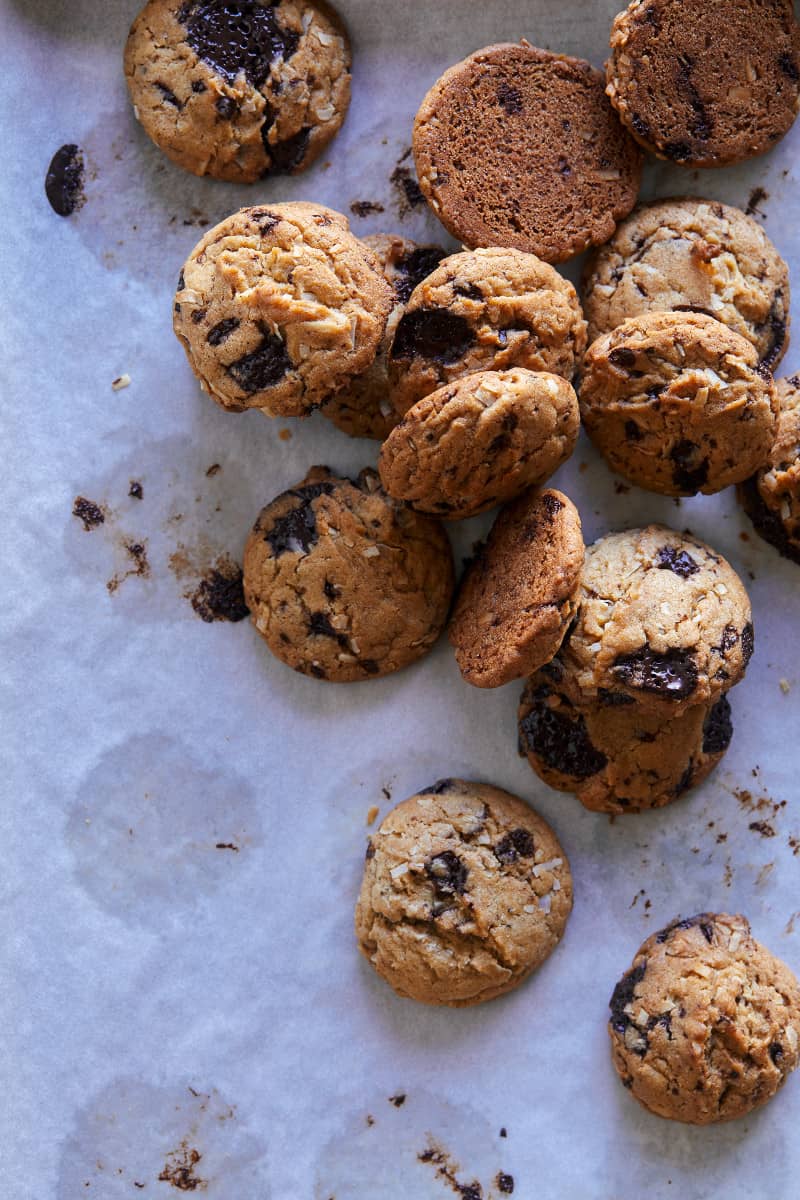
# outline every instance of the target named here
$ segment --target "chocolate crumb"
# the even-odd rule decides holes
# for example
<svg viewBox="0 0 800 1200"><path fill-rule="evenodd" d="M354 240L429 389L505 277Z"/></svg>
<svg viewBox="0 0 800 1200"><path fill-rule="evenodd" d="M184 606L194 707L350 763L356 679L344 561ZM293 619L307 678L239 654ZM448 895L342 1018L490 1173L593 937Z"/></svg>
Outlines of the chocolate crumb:
<svg viewBox="0 0 800 1200"><path fill-rule="evenodd" d="M215 848L221 850L227 850L232 851L238 853L240 848L233 843L224 843L220 842L215 844Z"/></svg>
<svg viewBox="0 0 800 1200"><path fill-rule="evenodd" d="M249 615L249 609L245 603L243 589L243 573L241 567L226 556L222 556L208 571L194 590L186 595L195 611L205 623L226 620L234 623L241 621Z"/></svg>
<svg viewBox="0 0 800 1200"><path fill-rule="evenodd" d="M129 486L129 491L128 493L129 497L141 500L143 499L143 488L141 482L137 480L131 480Z"/></svg>
<svg viewBox="0 0 800 1200"><path fill-rule="evenodd" d="M768 194L762 186L756 186L751 192L744 212L748 215L753 215L759 212L758 206L768 198Z"/></svg>
<svg viewBox="0 0 800 1200"><path fill-rule="evenodd" d="M503 1172L499 1172L496 1178L496 1184L498 1191L504 1194L512 1194L514 1191L514 1180L512 1175Z"/></svg>
<svg viewBox="0 0 800 1200"><path fill-rule="evenodd" d="M396 190L399 210L401 216L423 205L425 201L419 185L410 168L397 165L390 177L390 181Z"/></svg>
<svg viewBox="0 0 800 1200"><path fill-rule="evenodd" d="M776 831L772 825L765 820L751 822L748 827L752 831L759 833L763 838L770 838L776 836Z"/></svg>
<svg viewBox="0 0 800 1200"><path fill-rule="evenodd" d="M399 1093L389 1097L389 1102L397 1108L402 1107L406 1100L406 1093Z"/></svg>
<svg viewBox="0 0 800 1200"><path fill-rule="evenodd" d="M105 515L103 509L96 503L82 496L76 496L71 514L83 522L84 530L88 532L105 522Z"/></svg>
<svg viewBox="0 0 800 1200"><path fill-rule="evenodd" d="M373 213L384 213L384 205L374 201L359 200L351 203L350 209L353 214L360 218L365 218Z"/></svg>
<svg viewBox="0 0 800 1200"><path fill-rule="evenodd" d="M77 144L65 144L56 151L48 167L45 182L45 190L48 201L56 214L62 217L69 217L81 207L85 199L82 189L84 177L84 164L83 153Z"/></svg>
<svg viewBox="0 0 800 1200"><path fill-rule="evenodd" d="M220 463L214 463L207 469L205 473L207 477L212 477L219 473L222 468Z"/></svg>

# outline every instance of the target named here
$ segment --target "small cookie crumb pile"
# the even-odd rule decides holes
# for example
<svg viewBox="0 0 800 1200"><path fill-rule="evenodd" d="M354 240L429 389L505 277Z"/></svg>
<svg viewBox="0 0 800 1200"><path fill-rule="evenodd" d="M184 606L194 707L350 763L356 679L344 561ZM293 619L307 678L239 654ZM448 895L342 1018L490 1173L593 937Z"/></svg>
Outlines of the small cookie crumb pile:
<svg viewBox="0 0 800 1200"><path fill-rule="evenodd" d="M493 786L446 778L396 806L369 839L363 881L354 916L360 951L399 995L431 1004L465 1006L489 1000L513 989L551 954L562 936L572 905L572 879L566 856L551 827L520 799Z"/></svg>
<svg viewBox="0 0 800 1200"><path fill-rule="evenodd" d="M800 564L800 376L796 375L777 381L776 388L780 408L777 436L767 461L755 474L738 486L738 497L758 533L779 550L782 555Z"/></svg>
<svg viewBox="0 0 800 1200"><path fill-rule="evenodd" d="M675 922L646 939L611 994L609 1030L614 1066L623 1084L646 1109L658 1116L695 1125L705 1125L740 1118L771 1099L798 1065L800 1033L800 985L791 970L752 937L749 923L744 916L704 912Z"/></svg>

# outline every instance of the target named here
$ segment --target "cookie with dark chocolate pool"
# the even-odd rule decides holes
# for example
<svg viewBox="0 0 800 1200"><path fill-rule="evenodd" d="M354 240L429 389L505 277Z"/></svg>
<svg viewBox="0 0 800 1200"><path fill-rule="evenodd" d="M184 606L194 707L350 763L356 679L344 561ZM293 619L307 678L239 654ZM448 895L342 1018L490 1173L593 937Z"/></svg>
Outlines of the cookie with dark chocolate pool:
<svg viewBox="0 0 800 1200"><path fill-rule="evenodd" d="M390 674L428 653L444 627L454 589L454 569L450 544L440 524L387 497L375 471L365 471L354 481L337 477L325 468L316 467L299 484L278 496L262 510L248 539L244 557L244 594L254 625L276 657L299 672L321 680L352 682Z"/></svg>
<svg viewBox="0 0 800 1200"><path fill-rule="evenodd" d="M136 116L152 140L176 163L194 174L247 183L273 174L294 174L304 170L318 156L340 128L350 100L350 49L346 31L332 7L321 0L149 0L131 28L125 51L125 73Z"/></svg>

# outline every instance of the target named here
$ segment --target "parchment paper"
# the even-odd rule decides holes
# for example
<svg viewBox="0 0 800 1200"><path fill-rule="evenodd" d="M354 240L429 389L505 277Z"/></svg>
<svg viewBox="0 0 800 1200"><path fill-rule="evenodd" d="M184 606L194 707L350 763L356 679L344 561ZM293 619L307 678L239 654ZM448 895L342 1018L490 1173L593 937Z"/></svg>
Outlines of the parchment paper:
<svg viewBox="0 0 800 1200"><path fill-rule="evenodd" d="M320 461L348 473L376 460L376 444L350 441L318 416L302 424L223 414L198 390L170 328L170 301L180 265L205 226L247 202L310 197L347 211L354 200L384 205L353 229L442 237L424 207L403 215L391 176L409 145L412 117L426 89L445 67L483 44L517 37L603 63L615 0L339 2L355 43L354 99L345 127L321 163L301 178L239 188L186 175L163 158L135 123L125 93L120 54L138 0L3 0L3 354L3 521L4 865L0 878L5 915L2 1054L8 1147L0 1192L14 1200L163 1197L194 1190L212 1200L346 1200L499 1196L498 1171L514 1177L515 1196L540 1200L798 1196L800 1078L755 1117L701 1131L650 1118L620 1087L610 1065L605 1025L609 992L644 937L677 915L708 909L746 912L758 938L800 971L798 736L800 573L757 539L729 493L677 503L635 490L621 491L585 439L555 481L579 503L588 541L610 529L659 519L712 541L750 583L758 646L746 680L732 695L736 734L725 763L703 787L665 811L609 822L541 784L516 754L517 684L486 694L463 685L445 641L423 663L384 681L338 688L300 677L273 660L249 623L203 623L187 598L222 555L240 559L245 536L261 505ZM432 1010L398 999L357 955L351 925L371 805L387 808L437 777L459 774L493 782L524 796L555 825L572 862L576 903L563 943L534 978L506 999L465 1011ZM649 162L644 194L697 193L745 206L757 186L765 190L756 212L800 279L796 129L767 157L725 172L691 172ZM54 150L77 141L87 158L86 205L70 219L57 218L46 202L42 181ZM104 507L105 522L88 532L71 513L76 495ZM485 519L452 530L460 558L489 524ZM796 347L783 362L786 373L800 365ZM114 392L111 381L127 372L131 386Z"/></svg>

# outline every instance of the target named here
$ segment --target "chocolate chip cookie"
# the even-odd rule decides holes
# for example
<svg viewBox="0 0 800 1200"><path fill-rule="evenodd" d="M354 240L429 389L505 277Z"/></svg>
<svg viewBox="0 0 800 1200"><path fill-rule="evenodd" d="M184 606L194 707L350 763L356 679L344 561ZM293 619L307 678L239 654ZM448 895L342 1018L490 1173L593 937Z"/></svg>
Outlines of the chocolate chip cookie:
<svg viewBox="0 0 800 1200"><path fill-rule="evenodd" d="M614 471L647 490L673 496L715 493L748 477L765 462L774 440L777 421L777 399L771 375L760 363L754 345L707 314L691 312L653 312L626 319L618 328L593 342L586 354L579 399L581 414L587 432Z"/></svg>
<svg viewBox="0 0 800 1200"><path fill-rule="evenodd" d="M616 223L634 207L640 183L641 153L617 118L604 92L604 76L586 61L535 48L523 39L519 44L490 45L449 69L428 92L415 119L413 149L420 189L449 232L467 246L508 246L535 253L548 262L560 262L610 237Z"/></svg>
<svg viewBox="0 0 800 1200"><path fill-rule="evenodd" d="M380 345L395 298L372 252L350 233L346 217L322 206L298 202L242 209L208 231L183 265L174 304L173 327L201 384L216 402L231 412L257 407L268 416L304 416L371 366Z"/></svg>
<svg viewBox="0 0 800 1200"><path fill-rule="evenodd" d="M761 363L772 371L788 347L790 293L788 268L759 224L740 210L711 200L687 198L661 200L640 206L620 225L612 239L592 255L584 273L583 302L591 341L619 326L626 318L657 310L703 310L753 343Z"/></svg>
<svg viewBox="0 0 800 1200"><path fill-rule="evenodd" d="M496 787L446 778L393 808L368 843L364 877L354 916L360 951L399 995L430 1004L464 1006L489 1000L513 989L551 954L562 936L572 905L572 883L568 861L551 827L521 800Z"/></svg>
<svg viewBox="0 0 800 1200"><path fill-rule="evenodd" d="M578 617L560 655L586 700L602 699L610 705L632 698L642 709L672 717L695 705L709 705L741 680L755 648L750 602L741 580L726 560L698 539L657 525L608 535L587 548L582 579Z"/></svg>
<svg viewBox="0 0 800 1200"><path fill-rule="evenodd" d="M738 488L738 497L758 533L789 559L800 564L800 374L776 382L776 389L780 406L777 436L766 464Z"/></svg>
<svg viewBox="0 0 800 1200"><path fill-rule="evenodd" d="M322 680L349 682L391 674L421 657L431 648L444 627L454 588L454 568L449 542L439 523L389 499L382 491L375 471L364 471L357 481L338 478L325 468L313 468L301 483L279 496L263 509L246 543L243 569L245 598L255 626L275 656L295 670Z"/></svg>
<svg viewBox="0 0 800 1200"><path fill-rule="evenodd" d="M744 916L704 912L672 923L643 942L630 967L617 984L611 996L609 1029L614 1066L624 1086L654 1115L695 1125L705 1125L741 1117L771 1099L798 1065L800 1030L800 986L789 967L752 938L749 922Z"/></svg>
<svg viewBox="0 0 800 1200"><path fill-rule="evenodd" d="M149 0L132 26L125 49L124 68L134 110L146 133L173 161L192 173L242 183L272 175L302 172L320 154L342 125L350 99L350 47L344 27L331 6L318 0L246 0L237 4L224 0Z"/></svg>
<svg viewBox="0 0 800 1200"><path fill-rule="evenodd" d="M446 519L467 518L510 499L532 485L545 482L570 455L577 439L580 421L577 398L570 383L558 376L517 367L502 372L478 372L458 379L414 404L381 447L379 469L384 486L390 494L409 503L419 511L434 513Z"/></svg>
<svg viewBox="0 0 800 1200"><path fill-rule="evenodd" d="M580 518L575 506L564 494L551 488L541 492L533 488L502 510L498 516L486 542L468 568L460 587L449 634L463 678L474 686L494 688L531 673L554 657L576 612L584 550Z"/></svg>
<svg viewBox="0 0 800 1200"><path fill-rule="evenodd" d="M574 287L553 268L535 256L518 250L494 247L455 254L446 258L415 290L396 329L389 360L393 404L401 415L428 394L464 375L481 370L505 370L517 365L534 371L549 371L571 380L586 346L586 327Z"/></svg>
<svg viewBox="0 0 800 1200"><path fill-rule="evenodd" d="M326 403L322 412L337 428L352 437L385 440L400 418L391 403L388 373L388 355L395 330L405 310L406 304L417 285L432 272L446 254L444 248L434 245L421 245L397 235L373 235L361 239L374 253L393 292L395 300L378 353L371 367Z"/></svg>
<svg viewBox="0 0 800 1200"><path fill-rule="evenodd" d="M611 33L611 54L607 64L607 93L624 124L642 146L664 159L687 166L716 167L737 163L769 150L789 129L797 114L800 91L800 32L790 0L635 0L615 18Z"/></svg>

